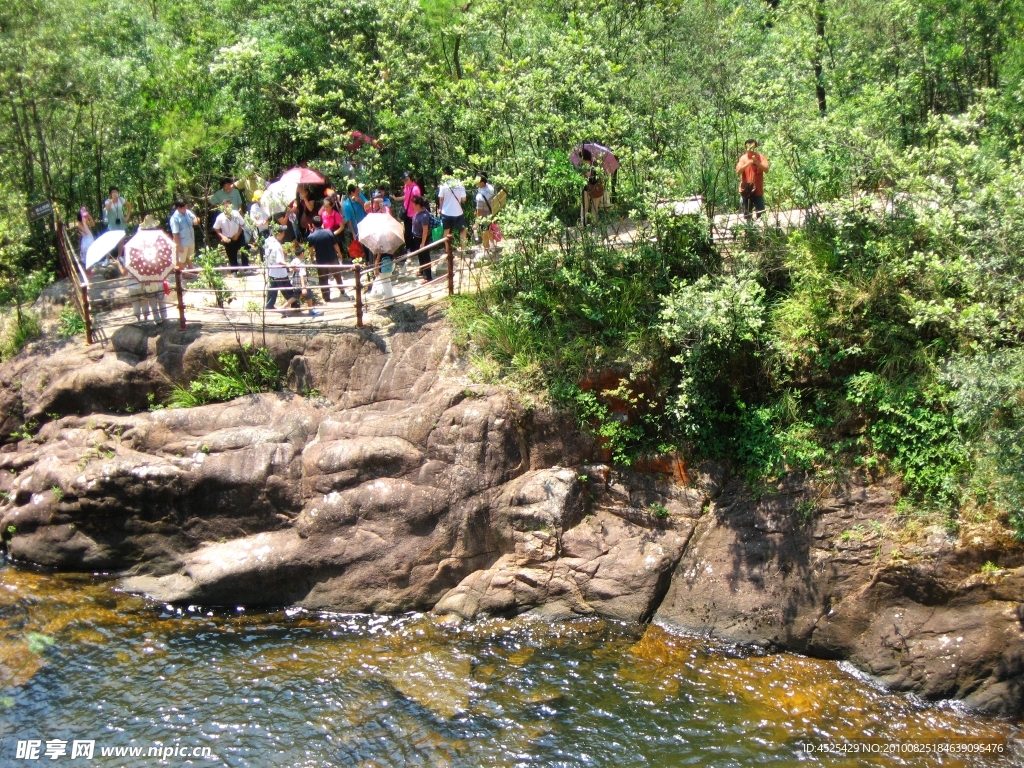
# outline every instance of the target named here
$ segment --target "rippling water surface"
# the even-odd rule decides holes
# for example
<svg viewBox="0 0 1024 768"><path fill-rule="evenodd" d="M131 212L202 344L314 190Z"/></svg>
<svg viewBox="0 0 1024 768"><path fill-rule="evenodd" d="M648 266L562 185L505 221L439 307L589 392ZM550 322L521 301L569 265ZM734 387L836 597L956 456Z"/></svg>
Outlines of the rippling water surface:
<svg viewBox="0 0 1024 768"><path fill-rule="evenodd" d="M5 567L0 578L0 764L307 766L566 766L937 765L1006 766L1019 764L1008 751L973 757L923 756L841 758L807 753L804 745L867 738L918 743L972 739L1014 745L1013 724L970 716L951 706L926 707L906 698L882 693L841 665L789 655L751 655L666 631L593 619L552 625L531 619L489 620L451 628L426 615L385 616L175 609L116 592L109 583L86 576L37 574ZM64 757L32 763L15 759L16 741L62 739L95 739L94 761ZM100 748L155 745L212 748L206 759L101 757Z"/></svg>

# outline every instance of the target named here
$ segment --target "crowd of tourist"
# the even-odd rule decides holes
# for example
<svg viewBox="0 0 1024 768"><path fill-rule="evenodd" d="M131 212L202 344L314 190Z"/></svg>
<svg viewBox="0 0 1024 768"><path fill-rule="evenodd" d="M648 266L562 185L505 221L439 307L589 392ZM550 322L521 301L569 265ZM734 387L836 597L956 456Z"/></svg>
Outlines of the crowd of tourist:
<svg viewBox="0 0 1024 768"><path fill-rule="evenodd" d="M340 193L326 183L298 183L295 198L286 205L264 205L261 201L265 190L261 180L224 178L208 200L212 210L205 242L219 245L233 274L245 274L258 255L268 271L267 308L275 307L279 293L285 297L284 309L306 307L314 314L314 287L324 302L332 301L332 282L337 289L337 299L349 299L343 287L343 265L356 259L380 271L381 259L414 253L421 281L432 280L431 262L437 254L428 247L440 237L445 237L447 254L452 256L454 239L462 250L467 247L467 189L451 167L445 167L435 197L440 216L435 218L425 188L410 171L403 173L401 193L393 198L387 183L368 189L352 181ZM187 270L195 267L197 229L203 222L183 197L175 200L165 225L174 242L178 264ZM370 213L385 214L401 222L405 243L389 253L373 252L362 244L358 226ZM485 252L495 249L495 190L485 173L477 177L473 226ZM134 208L113 186L103 208L103 223L108 230L127 230ZM79 211L77 225L83 264L97 226L86 206ZM123 242L118 247L117 260L122 260Z"/></svg>
<svg viewBox="0 0 1024 768"><path fill-rule="evenodd" d="M253 176L238 182L226 177L208 200L214 211L207 240L219 244L233 273L245 274L252 256L261 256L268 273L267 308L275 307L279 294L284 295L286 310L305 306L315 315L314 285L324 302L332 301L332 282L338 291L338 299L348 299L342 277L345 263L354 259L371 266L378 275L383 260L392 260L404 253L417 256L420 280L431 281L432 243L443 236L447 256L466 248L470 228L467 216L468 191L450 166L446 166L432 199L411 171L403 173L400 199L393 199L387 183L365 190L359 183L349 182L343 192L336 191L315 171L308 174L317 181L296 184L294 200L265 205L263 182ZM584 143L570 157L584 169L581 222L608 203L602 170L617 169L619 163L605 146ZM743 215L747 218L764 212L763 176L770 164L751 139L736 164ZM484 252L494 249L501 232L493 218L503 202L486 174L477 175L472 229ZM183 198L176 199L167 221L179 266L192 270L196 248L196 228L202 222ZM361 240L360 224L369 214L382 214L401 221L405 242L387 252L370 250ZM134 209L114 185L103 205L102 219L107 231L126 231ZM83 262L94 237L95 222L86 207L80 208L77 225ZM432 211L432 200L436 200L438 217ZM124 241L117 247L120 258Z"/></svg>

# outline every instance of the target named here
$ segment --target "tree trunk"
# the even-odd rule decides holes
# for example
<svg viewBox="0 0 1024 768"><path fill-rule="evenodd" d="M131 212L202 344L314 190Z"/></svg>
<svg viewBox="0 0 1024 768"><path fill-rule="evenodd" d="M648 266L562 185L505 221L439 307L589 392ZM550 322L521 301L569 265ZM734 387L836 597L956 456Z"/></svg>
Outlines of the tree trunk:
<svg viewBox="0 0 1024 768"><path fill-rule="evenodd" d="M463 77L463 72L460 59L461 35L455 35L453 51L453 61L456 79L460 81Z"/></svg>
<svg viewBox="0 0 1024 768"><path fill-rule="evenodd" d="M815 85L816 97L820 116L825 117L827 113L826 93L824 85L822 58L822 53L826 46L825 36L826 18L824 8L824 0L816 0L814 15L815 25L815 32L817 39L815 50L815 57L812 63L815 76Z"/></svg>
<svg viewBox="0 0 1024 768"><path fill-rule="evenodd" d="M12 93L8 97L12 120L16 129L15 133L18 145L21 151L21 155L23 179L28 199L32 199L35 189L35 181L34 170L35 162L27 120L23 121L19 111L19 106Z"/></svg>

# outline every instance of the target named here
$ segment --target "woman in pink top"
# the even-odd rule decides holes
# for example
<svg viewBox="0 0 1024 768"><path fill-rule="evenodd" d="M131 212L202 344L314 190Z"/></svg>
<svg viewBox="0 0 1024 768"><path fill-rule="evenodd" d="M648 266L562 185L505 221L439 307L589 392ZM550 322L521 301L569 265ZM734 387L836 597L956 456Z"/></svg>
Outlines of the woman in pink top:
<svg viewBox="0 0 1024 768"><path fill-rule="evenodd" d="M331 230L339 239L344 232L344 220L340 212L337 208L334 200L332 196L327 196L324 200L323 205L319 212L322 222L323 228Z"/></svg>
<svg viewBox="0 0 1024 768"><path fill-rule="evenodd" d="M403 173L403 195L404 229L406 248L410 253L416 250L419 246L417 242L418 238L414 237L412 233L412 221L416 213L413 204L413 198L422 194L421 188L414 180L408 171Z"/></svg>

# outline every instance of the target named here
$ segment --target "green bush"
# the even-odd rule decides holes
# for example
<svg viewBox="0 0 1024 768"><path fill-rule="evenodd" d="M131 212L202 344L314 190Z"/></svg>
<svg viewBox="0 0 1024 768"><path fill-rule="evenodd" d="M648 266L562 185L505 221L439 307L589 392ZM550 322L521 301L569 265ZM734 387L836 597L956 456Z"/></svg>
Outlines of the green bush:
<svg viewBox="0 0 1024 768"><path fill-rule="evenodd" d="M679 282L664 300L660 320L660 331L678 352L670 358L678 367L677 393L671 409L682 435L694 441L700 450L709 453L721 452L723 411L737 402L735 390L744 388L748 374L757 372L757 359L762 344L765 320L764 289L749 272L736 276L703 276L692 282Z"/></svg>
<svg viewBox="0 0 1024 768"><path fill-rule="evenodd" d="M193 288L213 291L212 297L217 306L222 307L230 300L232 292L226 288L225 272L214 268L227 266L227 259L221 247L206 247L196 253L194 260L199 269L197 278L192 285Z"/></svg>
<svg viewBox="0 0 1024 768"><path fill-rule="evenodd" d="M218 356L219 370L207 370L186 386L175 386L167 401L167 405L174 408L193 407L213 402L224 402L244 395L277 390L280 384L281 372L267 348L253 348L249 345L243 345L238 352L226 352Z"/></svg>
<svg viewBox="0 0 1024 768"><path fill-rule="evenodd" d="M28 343L41 335L41 326L35 314L26 310L21 310L5 328L3 337L0 341L0 360L6 360L14 356Z"/></svg>
<svg viewBox="0 0 1024 768"><path fill-rule="evenodd" d="M875 462L872 450L887 456L895 469L901 473L912 498L952 511L958 509L962 495L962 485L967 469L968 448L962 435L962 424L953 407L953 393L940 383L927 381L893 382L875 374L865 372L851 378L848 384L848 399L868 413L871 423L867 430L869 452L861 461L871 464Z"/></svg>
<svg viewBox="0 0 1024 768"><path fill-rule="evenodd" d="M1019 538L1024 538L1024 349L1005 349L969 357L956 357L948 363L944 378L955 390L954 403L955 412L972 440L976 465L971 485L978 502L983 505L991 501L1005 509Z"/></svg>
<svg viewBox="0 0 1024 768"><path fill-rule="evenodd" d="M719 263L705 228L693 217L657 225L670 234L663 242L638 235L631 246L616 246L598 233L567 230L538 209L513 208L507 215L506 230L516 241L495 266L485 290L456 298L449 312L458 342L465 344L488 376L531 390L544 390L555 402L574 410L582 424L594 430L611 450L616 461L627 464L635 454L670 444L663 405L670 388L670 379L652 373L671 366L661 326L661 299L683 277L699 277ZM607 392L581 392L580 383L587 374L610 369L621 372L626 380L641 373L657 384L654 402L645 402L628 424L607 409L608 398L630 398L628 388Z"/></svg>
<svg viewBox="0 0 1024 768"><path fill-rule="evenodd" d="M59 319L59 325L58 334L63 337L69 338L85 332L86 328L84 319L81 315L76 307L71 303L67 303L62 309Z"/></svg>

